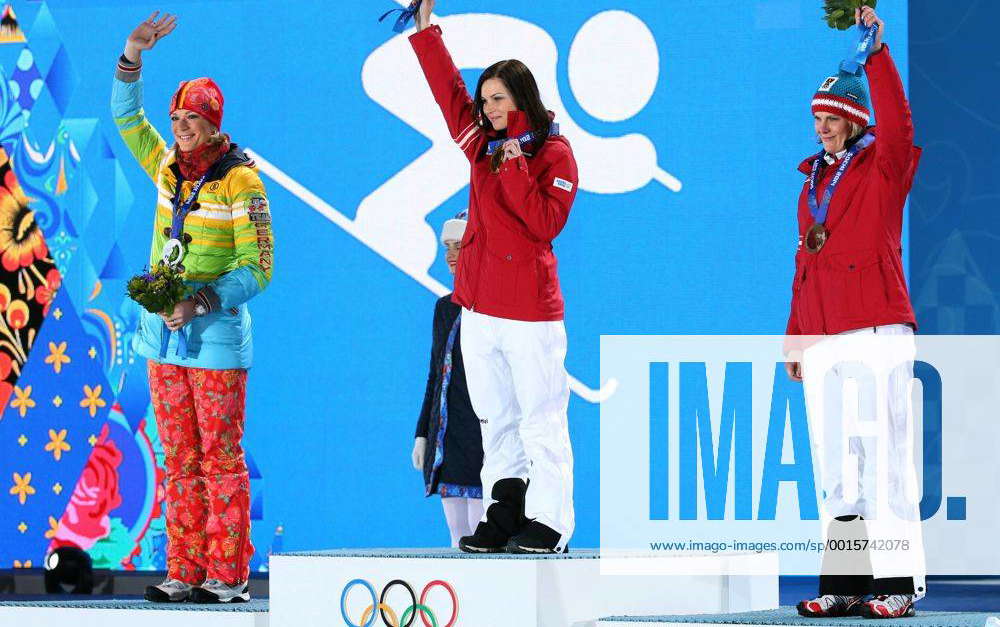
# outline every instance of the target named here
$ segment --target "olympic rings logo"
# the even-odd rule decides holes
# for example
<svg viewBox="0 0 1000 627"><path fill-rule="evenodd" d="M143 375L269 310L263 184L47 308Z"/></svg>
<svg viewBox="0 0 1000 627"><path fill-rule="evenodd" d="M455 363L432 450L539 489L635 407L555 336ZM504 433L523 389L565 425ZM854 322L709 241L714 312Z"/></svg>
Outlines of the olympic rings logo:
<svg viewBox="0 0 1000 627"><path fill-rule="evenodd" d="M379 616L386 627L411 627L418 614L426 627L440 627L435 614L426 604L428 592L435 587L443 587L449 594L452 601L452 617L443 627L453 627L457 621L459 610L458 598L453 586L442 580L435 580L428 583L423 589L418 600L413 588L405 581L398 579L388 582L377 597L373 584L361 578L349 581L343 589L340 602L341 613L347 627L373 627ZM359 623L354 623L348 615L346 605L348 594L354 586L361 586L367 589L372 601L363 612ZM411 602L400 618L386 602L387 593L395 586L405 587L411 598Z"/></svg>

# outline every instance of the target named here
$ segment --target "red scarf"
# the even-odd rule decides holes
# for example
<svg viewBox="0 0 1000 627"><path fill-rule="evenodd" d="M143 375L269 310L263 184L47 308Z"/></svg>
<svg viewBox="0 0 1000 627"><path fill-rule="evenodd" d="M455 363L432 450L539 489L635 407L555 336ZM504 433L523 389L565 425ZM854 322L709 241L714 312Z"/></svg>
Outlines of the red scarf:
<svg viewBox="0 0 1000 627"><path fill-rule="evenodd" d="M212 143L206 142L186 153L176 148L176 161L184 179L190 181L198 181L230 148L230 139L228 135L224 135L224 140L220 143Z"/></svg>

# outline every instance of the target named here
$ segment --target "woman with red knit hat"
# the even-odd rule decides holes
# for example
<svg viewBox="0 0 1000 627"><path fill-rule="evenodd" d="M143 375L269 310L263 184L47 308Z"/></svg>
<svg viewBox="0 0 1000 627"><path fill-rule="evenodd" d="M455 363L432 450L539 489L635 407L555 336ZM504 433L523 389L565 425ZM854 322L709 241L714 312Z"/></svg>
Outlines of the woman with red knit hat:
<svg viewBox="0 0 1000 627"><path fill-rule="evenodd" d="M251 557L249 476L242 447L247 373L252 361L251 325L247 302L269 285L273 262L273 239L267 197L252 160L220 130L225 102L219 86L209 77L182 82L169 103L169 114L174 143L171 148L146 118L142 104L141 56L176 27L176 17L154 13L130 34L118 66L112 92L112 112L124 142L157 188L150 267L163 260L181 272L190 296L172 311L154 315L143 310L133 348L148 360L148 377L159 437L165 453L168 578L160 585L147 587L145 598L155 602L190 601L208 603L249 601L249 562Z"/></svg>
<svg viewBox="0 0 1000 627"><path fill-rule="evenodd" d="M472 99L444 44L440 27L428 25L435 0L423 0L416 17L417 32L409 39L454 141L471 163L469 218L456 273L453 301L462 306L461 342L470 398L476 414L484 420L482 432L484 458L481 476L486 514L474 533L461 539L458 547L467 552L564 553L575 526L573 503L573 461L567 418L569 390L564 361L567 349L563 304L552 243L566 223L577 189L577 169L572 150L542 103L534 77L526 66L518 60L500 61L482 72Z"/></svg>
<svg viewBox="0 0 1000 627"><path fill-rule="evenodd" d="M885 25L872 8L866 7L856 13L857 24L865 26L863 45L873 43L865 66L878 126L869 126L868 92L850 61L837 74L824 80L812 100L814 128L824 149L801 163L799 170L807 176L798 200L799 244L787 336L816 336L790 352L786 368L792 380L803 381L811 434L822 481L823 517L827 537L817 597L798 603L798 613L808 617L835 617L861 614L875 618L894 618L914 615L914 602L925 595L925 570L913 451L913 417L908 395L913 376L915 322L901 262L901 234L904 205L921 153L914 145L911 115L899 74L882 39ZM850 379L857 388L857 402L847 402L844 391Z"/></svg>

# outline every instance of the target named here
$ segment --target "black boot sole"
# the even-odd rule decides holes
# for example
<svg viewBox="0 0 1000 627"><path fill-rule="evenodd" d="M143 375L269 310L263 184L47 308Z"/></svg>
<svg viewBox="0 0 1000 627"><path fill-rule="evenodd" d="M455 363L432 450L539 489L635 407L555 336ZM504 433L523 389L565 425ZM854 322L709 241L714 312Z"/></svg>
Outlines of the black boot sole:
<svg viewBox="0 0 1000 627"><path fill-rule="evenodd" d="M498 547L478 547L460 544L459 545L459 549L463 552L471 554L493 554L504 553L508 550L506 546Z"/></svg>
<svg viewBox="0 0 1000 627"><path fill-rule="evenodd" d="M238 596L237 596L225 601L221 599L213 593L204 590L200 588L194 588L190 594L189 601L196 604L213 604L236 603L245 603L249 601Z"/></svg>
<svg viewBox="0 0 1000 627"><path fill-rule="evenodd" d="M569 544L560 553L553 548L547 548L525 547L520 546L512 539L506 548L506 552L513 554L549 555L563 555L569 553Z"/></svg>
<svg viewBox="0 0 1000 627"><path fill-rule="evenodd" d="M172 599L164 592L153 586L150 586L145 589L144 596L145 600L155 603L182 603L186 601L188 597L180 599Z"/></svg>

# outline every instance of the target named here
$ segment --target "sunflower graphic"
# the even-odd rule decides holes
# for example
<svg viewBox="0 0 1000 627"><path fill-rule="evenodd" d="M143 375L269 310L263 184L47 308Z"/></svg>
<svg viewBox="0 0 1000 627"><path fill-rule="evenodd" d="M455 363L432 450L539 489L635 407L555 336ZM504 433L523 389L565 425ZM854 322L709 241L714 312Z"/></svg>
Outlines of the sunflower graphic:
<svg viewBox="0 0 1000 627"><path fill-rule="evenodd" d="M0 157L0 214L0 265L6 273L18 273L18 284L29 300L33 299L36 285L47 285L47 280L35 262L39 261L52 263L47 246L42 233L35 220L35 212L29 207L29 200L22 190L12 169L9 159Z"/></svg>
<svg viewBox="0 0 1000 627"><path fill-rule="evenodd" d="M27 198L20 187L13 171L8 167L4 167L3 185L0 189L0 248L3 268L9 272L28 267L37 259L44 259L49 253L39 228L34 219L34 212L30 209Z"/></svg>

